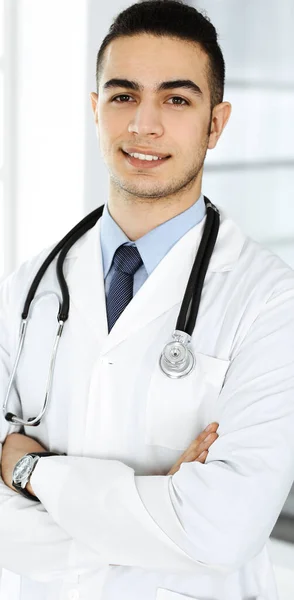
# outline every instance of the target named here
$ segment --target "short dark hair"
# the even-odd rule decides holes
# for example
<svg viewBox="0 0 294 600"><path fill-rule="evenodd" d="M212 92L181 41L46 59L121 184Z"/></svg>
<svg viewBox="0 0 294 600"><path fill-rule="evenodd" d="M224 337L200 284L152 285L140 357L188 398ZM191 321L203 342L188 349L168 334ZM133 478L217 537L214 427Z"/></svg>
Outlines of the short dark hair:
<svg viewBox="0 0 294 600"><path fill-rule="evenodd" d="M193 42L198 44L209 58L208 78L211 108L223 100L225 73L225 65L223 55L217 40L217 33L215 28L208 18L193 7L184 3L180 0L143 0L132 5L116 16L98 51L96 65L96 83L98 92L100 76L103 66L103 60L105 49L114 39L134 36L141 33L145 33L161 37L171 37Z"/></svg>

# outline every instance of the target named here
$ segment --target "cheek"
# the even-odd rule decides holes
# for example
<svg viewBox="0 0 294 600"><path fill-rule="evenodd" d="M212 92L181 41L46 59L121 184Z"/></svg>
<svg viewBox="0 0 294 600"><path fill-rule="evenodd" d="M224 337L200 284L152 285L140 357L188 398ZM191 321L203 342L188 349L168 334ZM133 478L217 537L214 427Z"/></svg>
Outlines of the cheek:
<svg viewBox="0 0 294 600"><path fill-rule="evenodd" d="M110 147L114 145L114 149L121 146L122 140L124 140L126 136L127 128L127 124L120 118L116 115L104 113L100 115L99 124L99 131L100 145L101 147L110 149Z"/></svg>
<svg viewBox="0 0 294 600"><path fill-rule="evenodd" d="M194 148L195 151L207 148L208 140L208 127L206 123L200 122L202 123L196 123L192 126L191 124L186 136L187 143L190 147L190 149Z"/></svg>
<svg viewBox="0 0 294 600"><path fill-rule="evenodd" d="M189 139L192 143L193 140L200 140L203 134L205 127L205 120L200 112L194 110L188 111L177 111L175 110L165 114L163 123L166 134L170 135L176 142L178 139L180 144L185 144Z"/></svg>
<svg viewBox="0 0 294 600"><path fill-rule="evenodd" d="M187 156L191 155L191 160L194 153L190 154L193 148L197 149L203 138L204 134L202 130L201 124L197 123L191 123L191 119L189 122L185 123L183 121L175 123L171 131L172 137L175 141L176 145L180 147L182 152Z"/></svg>

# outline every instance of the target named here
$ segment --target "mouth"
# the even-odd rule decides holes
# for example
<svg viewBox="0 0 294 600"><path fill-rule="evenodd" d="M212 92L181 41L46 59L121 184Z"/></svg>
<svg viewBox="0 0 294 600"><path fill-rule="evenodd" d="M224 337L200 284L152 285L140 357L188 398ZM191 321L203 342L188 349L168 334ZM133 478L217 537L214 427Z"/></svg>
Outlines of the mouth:
<svg viewBox="0 0 294 600"><path fill-rule="evenodd" d="M139 168L148 169L158 168L164 164L164 163L172 157L168 156L163 158L159 158L156 160L143 160L130 156L129 154L122 150L122 152L126 159L128 163L135 167Z"/></svg>

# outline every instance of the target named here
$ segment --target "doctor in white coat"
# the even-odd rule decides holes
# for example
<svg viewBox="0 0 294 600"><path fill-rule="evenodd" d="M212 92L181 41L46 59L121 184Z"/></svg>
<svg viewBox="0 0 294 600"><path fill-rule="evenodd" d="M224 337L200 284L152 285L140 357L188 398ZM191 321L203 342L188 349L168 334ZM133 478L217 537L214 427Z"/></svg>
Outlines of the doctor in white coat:
<svg viewBox="0 0 294 600"><path fill-rule="evenodd" d="M98 223L74 244L65 258L64 272L70 294L70 311L58 349L50 404L39 426L15 426L1 414L0 563L3 572L0 600L278 600L277 590L268 551L268 540L292 485L294 474L294 274L286 264L243 234L239 227L220 210L220 229L205 278L200 307L191 342L197 364L187 376L173 380L160 369L159 358L166 343L170 341L207 218L201 187L203 165L207 149L214 148L230 115L230 104L223 101L224 66L214 27L192 7L171 1L134 4L117 17L110 36L105 38L98 55L97 92L90 95L101 151L110 175L109 196ZM36 293L23 350L7 410L27 419L39 413L43 402L58 308L55 292L59 293L55 259L47 270ZM2 283L0 297L0 394L3 405L17 350L23 304L32 280L48 253L48 248L22 266ZM121 301L111 284L117 275L116 256L120 247L137 249L141 262L132 279L133 296L110 326L114 300ZM13 469L26 453L46 451L59 455L39 458L25 488L35 499L26 497L12 486ZM187 459L171 474L171 468L209 423L220 424L204 461Z"/></svg>

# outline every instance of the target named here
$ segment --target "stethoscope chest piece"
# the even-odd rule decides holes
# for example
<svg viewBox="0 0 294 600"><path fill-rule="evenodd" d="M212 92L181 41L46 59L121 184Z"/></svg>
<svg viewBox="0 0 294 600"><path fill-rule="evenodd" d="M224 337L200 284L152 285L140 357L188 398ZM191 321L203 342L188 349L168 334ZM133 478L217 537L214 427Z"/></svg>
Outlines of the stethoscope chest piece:
<svg viewBox="0 0 294 600"><path fill-rule="evenodd" d="M7 421L16 425L31 426L39 425L46 411L51 396L54 370L57 351L64 324L68 319L70 304L70 295L63 271L64 262L70 248L92 227L102 215L104 208L104 204L84 218L53 248L37 272L29 289L21 316L22 320L19 344L16 357L9 380L7 393L2 408L4 417ZM39 285L48 267L57 256L56 273L62 296L61 301L57 293L59 304L59 311L57 315L57 330L49 366L45 398L42 410L36 417L30 417L25 420L8 411L8 404L12 387L16 387L16 373L24 343L27 325L27 321L32 303ZM204 282L208 266L217 238L220 222L219 210L204 196L207 212L207 216L201 240L190 275L172 338L165 346L159 358L159 365L162 372L171 379L178 379L189 375L195 366L196 362L191 342L191 337L194 330ZM53 292L43 292L41 295Z"/></svg>
<svg viewBox="0 0 294 600"><path fill-rule="evenodd" d="M166 345L163 350L159 361L160 367L164 374L173 379L180 378L186 376L191 372L195 365L195 358L188 346L192 337L184 332L176 330L173 334L173 340Z"/></svg>

